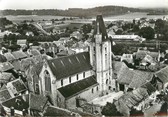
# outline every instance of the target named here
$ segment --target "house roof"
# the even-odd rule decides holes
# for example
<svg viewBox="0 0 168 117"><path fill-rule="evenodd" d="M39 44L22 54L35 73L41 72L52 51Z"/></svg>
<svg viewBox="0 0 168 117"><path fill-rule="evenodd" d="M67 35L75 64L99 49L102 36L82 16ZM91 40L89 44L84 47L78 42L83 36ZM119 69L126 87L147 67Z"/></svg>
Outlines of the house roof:
<svg viewBox="0 0 168 117"><path fill-rule="evenodd" d="M35 110L41 112L42 112L44 108L47 103L48 100L47 97L45 97L40 95L32 94L33 93L29 94L29 108L33 110Z"/></svg>
<svg viewBox="0 0 168 117"><path fill-rule="evenodd" d="M12 98L8 90L9 89L2 89L4 90L0 90L0 103L1 103L11 98Z"/></svg>
<svg viewBox="0 0 168 117"><path fill-rule="evenodd" d="M13 65L15 70L20 70L21 68L21 62L19 61L15 61L11 63L13 64L11 65Z"/></svg>
<svg viewBox="0 0 168 117"><path fill-rule="evenodd" d="M117 81L121 84L125 84L129 85L131 83L133 76L134 75L133 70L129 70L129 68L123 68L123 70L122 68L118 74L118 78Z"/></svg>
<svg viewBox="0 0 168 117"><path fill-rule="evenodd" d="M80 53L64 57L57 58L55 59L47 60L49 66L52 72L55 76L57 80L59 80L78 73L86 71L91 70L92 66L90 64L89 53L87 52L82 52L84 53Z"/></svg>
<svg viewBox="0 0 168 117"><path fill-rule="evenodd" d="M123 62L117 61L113 61L113 67L114 73L119 73L120 71L121 70L125 68L128 68L126 64Z"/></svg>
<svg viewBox="0 0 168 117"><path fill-rule="evenodd" d="M5 53L4 56L6 57L7 61L12 61L16 59L12 54L8 52L9 53Z"/></svg>
<svg viewBox="0 0 168 117"><path fill-rule="evenodd" d="M151 81L152 77L153 77L153 73L152 72L148 72L137 70L132 71L134 72L133 77L128 87L132 88L136 88L140 87L146 83L147 82Z"/></svg>
<svg viewBox="0 0 168 117"><path fill-rule="evenodd" d="M18 96L8 100L2 103L2 105L9 108L14 107L14 109L22 111L24 109L28 109L29 107L28 95L23 95L25 96Z"/></svg>
<svg viewBox="0 0 168 117"><path fill-rule="evenodd" d="M150 52L149 55L154 58L158 58L159 54L158 52Z"/></svg>
<svg viewBox="0 0 168 117"><path fill-rule="evenodd" d="M128 114L131 109L132 108L137 105L149 96L149 95L146 88L145 88L139 87L141 88L138 88L134 90L131 92L129 92L119 98L115 103L117 110L125 115L126 114Z"/></svg>
<svg viewBox="0 0 168 117"><path fill-rule="evenodd" d="M103 19L102 15L97 15L96 20L96 22L94 26L94 33L93 34L95 35L99 33L102 34L102 40L104 40L108 39L108 35L107 34L105 25ZM98 33L98 31L99 31L99 32Z"/></svg>
<svg viewBox="0 0 168 117"><path fill-rule="evenodd" d="M98 84L94 76L92 76L87 78L86 78L82 80L75 82L63 87L59 88L58 91L66 98L68 98L79 93L80 92L81 92L94 85Z"/></svg>
<svg viewBox="0 0 168 117"><path fill-rule="evenodd" d="M73 113L72 112L66 109L61 108L53 106L51 106L47 107L47 109L45 111L44 116L75 116L71 114Z"/></svg>
<svg viewBox="0 0 168 117"><path fill-rule="evenodd" d="M17 59L22 59L27 57L27 56L24 52L20 51L15 51L11 53L13 54L12 55Z"/></svg>
<svg viewBox="0 0 168 117"><path fill-rule="evenodd" d="M68 56L69 55L67 50L63 50L58 53L57 52L57 56Z"/></svg>
<svg viewBox="0 0 168 117"><path fill-rule="evenodd" d="M33 58L25 58L27 59L22 59L21 62L21 70L24 71L28 70L30 66L31 65L36 63L34 62Z"/></svg>
<svg viewBox="0 0 168 117"><path fill-rule="evenodd" d="M15 80L14 80L10 82L15 88L18 93L20 93L27 90L27 88L21 79L17 79ZM8 85L8 84L7 83L7 85Z"/></svg>
<svg viewBox="0 0 168 117"><path fill-rule="evenodd" d="M13 78L15 77L11 74L13 73L1 72L0 75L0 83L6 83L8 82Z"/></svg>
<svg viewBox="0 0 168 117"><path fill-rule="evenodd" d="M156 72L155 74L164 84L168 82L168 66Z"/></svg>
<svg viewBox="0 0 168 117"><path fill-rule="evenodd" d="M26 46L27 40L25 39L21 39L23 40L17 40L17 45L21 45L25 44Z"/></svg>
<svg viewBox="0 0 168 117"><path fill-rule="evenodd" d="M139 39L141 38L137 35L111 35L112 39L121 39L126 40L129 39L127 40L132 39Z"/></svg>
<svg viewBox="0 0 168 117"><path fill-rule="evenodd" d="M135 53L136 59L142 59L147 55L147 51L139 51Z"/></svg>
<svg viewBox="0 0 168 117"><path fill-rule="evenodd" d="M6 62L7 60L5 56L1 54L0 55L0 64L2 62Z"/></svg>
<svg viewBox="0 0 168 117"><path fill-rule="evenodd" d="M121 71L119 73L117 81L121 84L127 84L129 88L136 88L140 87L145 84L145 83L150 81L152 79L153 75L153 74L152 72L148 72L137 70L131 70L128 68L123 68L125 69L121 69Z"/></svg>
<svg viewBox="0 0 168 117"><path fill-rule="evenodd" d="M3 62L5 63L0 63L0 71L3 72L13 69L14 67L11 63L7 62Z"/></svg>
<svg viewBox="0 0 168 117"><path fill-rule="evenodd" d="M40 55L40 53L37 49L33 49L31 50L30 51L31 55L35 56Z"/></svg>

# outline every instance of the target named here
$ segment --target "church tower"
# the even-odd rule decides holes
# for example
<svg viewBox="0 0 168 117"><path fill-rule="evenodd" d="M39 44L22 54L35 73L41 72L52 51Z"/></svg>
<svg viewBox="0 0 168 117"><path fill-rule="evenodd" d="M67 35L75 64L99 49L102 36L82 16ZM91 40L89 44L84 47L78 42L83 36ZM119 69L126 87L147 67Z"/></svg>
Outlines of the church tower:
<svg viewBox="0 0 168 117"><path fill-rule="evenodd" d="M98 15L96 19L96 21L94 27L94 33L92 41L90 45L90 61L96 76L97 81L99 84L100 97L101 96L106 94L112 90L112 56L111 46L111 42L107 34L104 22L102 16L103 15Z"/></svg>

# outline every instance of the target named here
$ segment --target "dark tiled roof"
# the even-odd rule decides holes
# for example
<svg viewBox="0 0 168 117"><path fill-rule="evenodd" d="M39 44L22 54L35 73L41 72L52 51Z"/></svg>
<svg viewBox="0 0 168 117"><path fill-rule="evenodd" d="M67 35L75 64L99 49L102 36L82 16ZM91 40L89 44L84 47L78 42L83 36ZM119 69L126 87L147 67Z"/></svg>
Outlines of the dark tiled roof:
<svg viewBox="0 0 168 117"><path fill-rule="evenodd" d="M4 72L10 70L14 68L14 67L11 63L7 62L3 62L5 63L0 63L0 71Z"/></svg>
<svg viewBox="0 0 168 117"><path fill-rule="evenodd" d="M94 76L90 76L92 77L86 78L84 79L71 84L64 87L59 88L58 91L66 98L70 97L88 88L99 83L96 82L96 80Z"/></svg>
<svg viewBox="0 0 168 117"><path fill-rule="evenodd" d="M55 76L57 80L59 80L66 77L79 73L85 71L90 70L92 68L90 64L89 53L87 52L82 52L84 53L80 53L78 54L72 55L65 57L63 57L55 59L48 60L48 64L51 69L52 72Z"/></svg>
<svg viewBox="0 0 168 117"><path fill-rule="evenodd" d="M68 110L62 108L51 106L47 107L47 109L45 111L44 116L73 116L71 114L72 112Z"/></svg>
<svg viewBox="0 0 168 117"><path fill-rule="evenodd" d="M0 90L0 103L5 101L11 98L12 98L8 90L9 89L2 89L4 90Z"/></svg>
<svg viewBox="0 0 168 117"><path fill-rule="evenodd" d="M149 82L145 84L141 87L147 89L148 94L150 95L157 90L156 89L150 82Z"/></svg>
<svg viewBox="0 0 168 117"><path fill-rule="evenodd" d="M16 89L18 93L20 93L28 89L26 87L22 80L18 79L17 79L13 81L12 80L12 84Z"/></svg>
<svg viewBox="0 0 168 117"><path fill-rule="evenodd" d="M42 96L40 95L36 95L31 93L30 95L29 93L29 105L30 109L35 110L41 112L42 112L44 108L47 103L47 97Z"/></svg>
<svg viewBox="0 0 168 117"><path fill-rule="evenodd" d="M164 68L155 73L155 74L163 83L167 83L168 81L168 66Z"/></svg>
<svg viewBox="0 0 168 117"><path fill-rule="evenodd" d="M23 96L26 97L24 100L22 96L18 96L6 101L2 103L2 105L9 108L14 107L14 109L22 111L24 109L28 109L29 108L28 95Z"/></svg>
<svg viewBox="0 0 168 117"><path fill-rule="evenodd" d="M17 59L22 59L27 57L27 56L24 52L20 51L15 51L11 53L13 54L12 55Z"/></svg>
<svg viewBox="0 0 168 117"><path fill-rule="evenodd" d="M106 28L104 23L102 15L97 15L97 17L96 17L96 23L94 24L94 35L96 35L98 32L97 32L99 30L99 33L102 34L102 40L105 40L108 39L108 36L106 31ZM98 27L99 26L99 27ZM98 29L99 28L99 29Z"/></svg>
<svg viewBox="0 0 168 117"><path fill-rule="evenodd" d="M7 60L5 56L0 54L0 62L6 62Z"/></svg>

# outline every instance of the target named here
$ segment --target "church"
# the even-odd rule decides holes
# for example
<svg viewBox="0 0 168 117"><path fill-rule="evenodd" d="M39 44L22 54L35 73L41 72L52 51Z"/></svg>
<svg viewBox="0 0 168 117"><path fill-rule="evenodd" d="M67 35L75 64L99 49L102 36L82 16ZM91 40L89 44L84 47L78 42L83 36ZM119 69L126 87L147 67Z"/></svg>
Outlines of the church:
<svg viewBox="0 0 168 117"><path fill-rule="evenodd" d="M47 96L54 105L62 108L66 108L75 109L78 103L77 99L83 99L87 101L87 102L107 94L115 90L115 85L114 80L112 77L112 52L111 41L107 34L105 26L103 19L101 15L98 15L94 26L94 32L92 40L89 47L89 51L76 54L64 57L57 58L49 60L46 60L43 66L42 70L40 74L39 87L40 85L40 94Z"/></svg>

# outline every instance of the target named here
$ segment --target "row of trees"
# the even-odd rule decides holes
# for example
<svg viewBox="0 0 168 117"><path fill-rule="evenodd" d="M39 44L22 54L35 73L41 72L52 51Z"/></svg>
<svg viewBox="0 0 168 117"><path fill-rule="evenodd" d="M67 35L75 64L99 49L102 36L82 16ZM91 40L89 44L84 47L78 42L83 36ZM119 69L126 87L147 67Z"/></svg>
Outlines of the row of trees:
<svg viewBox="0 0 168 117"><path fill-rule="evenodd" d="M58 35L51 35L43 36L45 35L33 36L19 35L12 34L8 34L10 35L5 35L4 38L4 42L8 43L11 42L11 44L16 44L16 43L18 39L28 39L26 40L30 43L37 42L43 42L52 41L56 41L60 39L60 36Z"/></svg>
<svg viewBox="0 0 168 117"><path fill-rule="evenodd" d="M33 10L6 10L0 11L5 15L50 15L65 16L86 17L95 16L100 13L102 13L104 15L115 15L127 13L128 11L135 12L145 11L144 9L140 9L124 7L120 6L104 6L102 7L97 7L88 9L72 8L71 8L67 10L50 9Z"/></svg>
<svg viewBox="0 0 168 117"><path fill-rule="evenodd" d="M133 22L134 23L128 23L124 25L122 25L123 32L122 30L119 30L115 33L118 34L126 34L130 33L130 32L143 37L149 40L152 39L156 38L155 37L155 33L157 35L157 39L162 40L168 40L168 21L165 21L161 19L157 19L156 21L154 20L150 20L149 23L154 24L155 24L155 25L154 29L149 26L147 27L142 27L140 30L140 25L141 25L140 21L136 24L134 19ZM108 28L112 26L113 25L109 25Z"/></svg>
<svg viewBox="0 0 168 117"><path fill-rule="evenodd" d="M8 20L5 16L4 18L0 18L0 27L4 28L5 26L6 25L13 24L12 21Z"/></svg>

